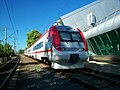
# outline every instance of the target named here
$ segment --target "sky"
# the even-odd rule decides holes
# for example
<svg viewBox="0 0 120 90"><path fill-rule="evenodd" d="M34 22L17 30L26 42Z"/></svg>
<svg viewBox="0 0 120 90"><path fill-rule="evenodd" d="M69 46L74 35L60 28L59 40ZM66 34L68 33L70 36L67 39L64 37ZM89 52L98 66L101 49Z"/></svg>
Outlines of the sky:
<svg viewBox="0 0 120 90"><path fill-rule="evenodd" d="M4 40L4 30L7 29L7 41L10 45L14 46L14 41L15 39L16 50L23 49L24 49L27 47L26 44L26 34L31 31L33 30L37 30L42 34L56 22L60 17L73 11L84 6L93 2L97 0L0 0L0 40ZM0 42L0 43L4 43L2 42Z"/></svg>

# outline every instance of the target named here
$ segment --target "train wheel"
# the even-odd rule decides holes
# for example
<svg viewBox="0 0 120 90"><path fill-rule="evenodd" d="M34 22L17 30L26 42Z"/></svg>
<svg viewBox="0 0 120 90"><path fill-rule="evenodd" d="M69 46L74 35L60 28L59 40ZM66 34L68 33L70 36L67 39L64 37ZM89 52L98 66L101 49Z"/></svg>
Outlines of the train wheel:
<svg viewBox="0 0 120 90"><path fill-rule="evenodd" d="M41 63L44 63L44 58L41 58Z"/></svg>
<svg viewBox="0 0 120 90"><path fill-rule="evenodd" d="M43 62L45 65L46 63L46 59L44 57Z"/></svg>
<svg viewBox="0 0 120 90"><path fill-rule="evenodd" d="M51 69L51 61L48 61L48 64Z"/></svg>

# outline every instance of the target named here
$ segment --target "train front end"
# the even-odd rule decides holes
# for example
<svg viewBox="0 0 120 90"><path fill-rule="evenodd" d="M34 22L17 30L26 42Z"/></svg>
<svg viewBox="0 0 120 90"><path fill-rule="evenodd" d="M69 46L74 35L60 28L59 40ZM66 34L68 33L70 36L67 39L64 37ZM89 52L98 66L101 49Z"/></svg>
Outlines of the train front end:
<svg viewBox="0 0 120 90"><path fill-rule="evenodd" d="M51 67L55 69L68 69L83 68L84 66L84 62L87 61L88 57L88 50L85 39L81 31L80 30L74 29L68 26L54 26L50 29L50 33L49 35L52 47L52 51L50 55L49 54L49 59L51 62Z"/></svg>

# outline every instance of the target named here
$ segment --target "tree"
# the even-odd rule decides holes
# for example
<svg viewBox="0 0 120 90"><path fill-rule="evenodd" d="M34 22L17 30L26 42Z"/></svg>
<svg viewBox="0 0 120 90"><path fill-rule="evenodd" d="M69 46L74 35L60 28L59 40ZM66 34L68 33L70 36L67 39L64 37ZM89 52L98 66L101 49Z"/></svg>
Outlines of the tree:
<svg viewBox="0 0 120 90"><path fill-rule="evenodd" d="M11 45L7 43L4 45L4 55L7 57L15 55L14 54L14 50L12 49L12 45Z"/></svg>
<svg viewBox="0 0 120 90"><path fill-rule="evenodd" d="M23 49L19 49L18 52L19 54L23 54L24 52L24 50Z"/></svg>
<svg viewBox="0 0 120 90"><path fill-rule="evenodd" d="M0 44L0 57L9 57L15 55L14 52L13 48L12 50L12 45L11 45L7 43L4 45Z"/></svg>
<svg viewBox="0 0 120 90"><path fill-rule="evenodd" d="M27 33L27 40L26 41L27 47L29 47L36 42L36 40L43 34L41 34L36 30L32 30L32 31Z"/></svg>
<svg viewBox="0 0 120 90"><path fill-rule="evenodd" d="M4 52L3 48L4 50L4 48L2 44L0 44L0 57L3 57L4 55L3 51Z"/></svg>

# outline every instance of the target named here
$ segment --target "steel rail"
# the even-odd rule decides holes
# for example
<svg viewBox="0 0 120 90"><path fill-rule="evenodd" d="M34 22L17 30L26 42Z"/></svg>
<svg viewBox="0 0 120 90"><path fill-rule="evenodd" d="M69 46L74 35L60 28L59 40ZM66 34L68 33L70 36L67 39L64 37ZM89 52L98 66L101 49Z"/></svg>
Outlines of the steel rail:
<svg viewBox="0 0 120 90"><path fill-rule="evenodd" d="M11 68L9 73L8 71L8 74L5 79L0 86L0 90L5 88L10 80L11 80L12 76L13 76L16 69L20 61L19 59L15 61L12 61L16 64L15 65L12 69ZM11 61L11 63L12 63L12 62Z"/></svg>
<svg viewBox="0 0 120 90"><path fill-rule="evenodd" d="M109 81L109 82L118 86L120 86L120 75L118 75L114 74L101 71L88 68L84 68L83 70L78 70L78 72L80 72L85 73L90 75L94 75L94 77L103 79Z"/></svg>
<svg viewBox="0 0 120 90"><path fill-rule="evenodd" d="M82 73L86 74L90 76L94 76L95 78L99 78L107 81L112 84L119 86L120 85L120 81L115 79L112 79L112 76L111 78L106 76L104 76L99 73L100 74L91 73L83 71Z"/></svg>

